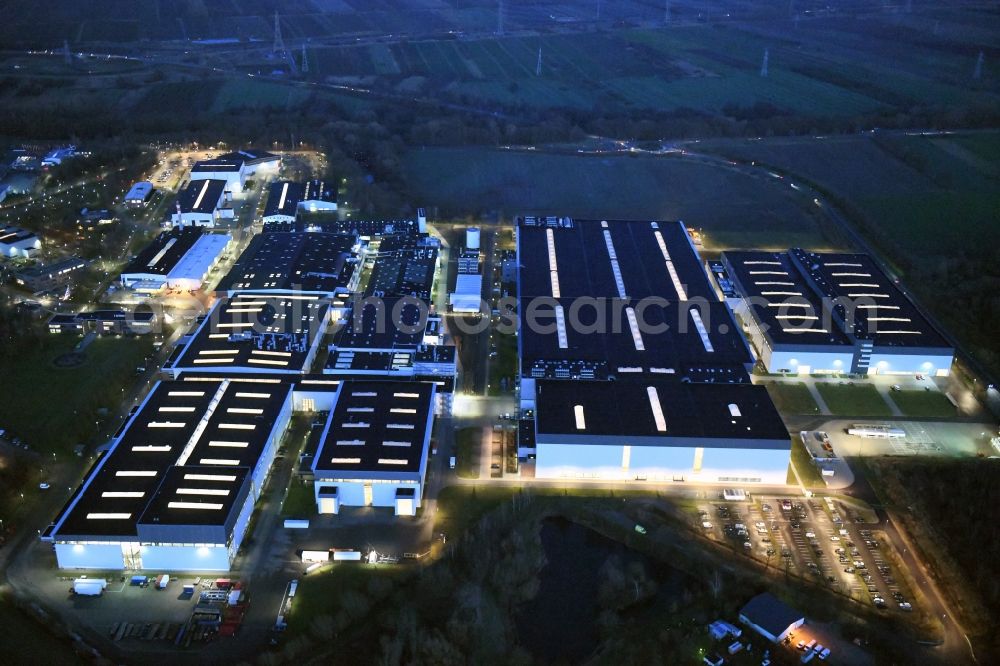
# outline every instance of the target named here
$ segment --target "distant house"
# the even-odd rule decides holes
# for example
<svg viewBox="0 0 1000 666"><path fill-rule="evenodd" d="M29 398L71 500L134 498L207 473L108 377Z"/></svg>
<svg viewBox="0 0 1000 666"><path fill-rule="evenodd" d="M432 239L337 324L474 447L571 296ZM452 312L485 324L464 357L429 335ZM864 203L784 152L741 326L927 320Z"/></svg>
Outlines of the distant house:
<svg viewBox="0 0 1000 666"><path fill-rule="evenodd" d="M157 320L155 313L148 311L97 310L72 314L65 314L59 313L52 315L48 322L49 331L54 334L65 333L83 333L87 331L94 331L100 335L147 334L151 332Z"/></svg>
<svg viewBox="0 0 1000 666"><path fill-rule="evenodd" d="M111 211L107 209L96 209L82 208L77 219L78 230L82 232L90 232L101 227L110 225L117 221L115 214Z"/></svg>
<svg viewBox="0 0 1000 666"><path fill-rule="evenodd" d="M713 653L703 657L703 663L709 666L722 666L724 663L724 658L717 653Z"/></svg>
<svg viewBox="0 0 1000 666"><path fill-rule="evenodd" d="M793 630L803 625L805 620L803 615L790 607L770 593L762 593L750 600L740 612L739 620L772 642L777 643L782 641Z"/></svg>
<svg viewBox="0 0 1000 666"><path fill-rule="evenodd" d="M337 204L338 192L336 186L332 183L319 180L313 180L306 183L304 189L299 205L302 210L307 212L328 211L337 211Z"/></svg>

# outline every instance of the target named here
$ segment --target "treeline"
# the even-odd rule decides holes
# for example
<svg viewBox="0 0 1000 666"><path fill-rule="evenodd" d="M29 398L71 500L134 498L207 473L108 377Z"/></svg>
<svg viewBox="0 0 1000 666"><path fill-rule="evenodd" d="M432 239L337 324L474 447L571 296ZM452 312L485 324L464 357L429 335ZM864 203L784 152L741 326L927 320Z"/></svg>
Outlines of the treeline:
<svg viewBox="0 0 1000 666"><path fill-rule="evenodd" d="M890 495L894 505L905 511L905 517L922 535L917 544L935 559L935 569L951 592L960 596L961 606L968 615L965 620L984 633L983 641L994 651L994 656L1000 655L1000 643L991 620L1000 616L1000 578L997 574L997 563L1000 559L1000 523L996 519L995 507L1000 505L1000 461L987 459L960 459L892 459L876 466L882 486ZM985 608L985 616L975 611Z"/></svg>

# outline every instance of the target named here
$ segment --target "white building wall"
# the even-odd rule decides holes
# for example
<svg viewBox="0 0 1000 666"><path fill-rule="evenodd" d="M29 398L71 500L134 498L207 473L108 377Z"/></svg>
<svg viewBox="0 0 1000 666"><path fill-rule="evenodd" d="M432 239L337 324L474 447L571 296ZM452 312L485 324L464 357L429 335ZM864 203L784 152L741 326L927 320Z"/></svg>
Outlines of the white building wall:
<svg viewBox="0 0 1000 666"><path fill-rule="evenodd" d="M760 483L782 485L786 483L790 457L790 441L788 448L776 450L768 449L725 449L703 448L701 473L693 479L707 482Z"/></svg>
<svg viewBox="0 0 1000 666"><path fill-rule="evenodd" d="M583 444L577 445L537 443L536 477L606 480L643 480L653 482L692 481L719 482L720 478L741 479L743 483L760 483L785 484L791 449L708 448L692 447L631 446L619 445L605 445ZM696 460L700 457L700 471L695 471Z"/></svg>
<svg viewBox="0 0 1000 666"><path fill-rule="evenodd" d="M252 474L251 487L251 494L254 500L259 498L264 484L273 462L282 437L290 420L292 407L291 395L289 394L282 408L274 422L269 439L260 456Z"/></svg>
<svg viewBox="0 0 1000 666"><path fill-rule="evenodd" d="M339 506L366 506L364 487L366 483L371 483L372 491L372 501L371 506L396 508L396 491L400 488L409 488L415 491L414 503L417 508L421 505L421 488L419 484L407 483L381 482L377 480L367 481L362 480L352 481L325 481L317 479L315 487L317 506L322 514L324 506L330 507L329 501L324 505L322 500L318 496L321 489L331 487L338 487Z"/></svg>
<svg viewBox="0 0 1000 666"><path fill-rule="evenodd" d="M178 226L182 225L189 226L202 226L210 228L215 226L215 213L200 213L192 212L179 214L175 212L172 216L172 222L174 226Z"/></svg>
<svg viewBox="0 0 1000 666"><path fill-rule="evenodd" d="M54 546L59 568L101 569L124 570L125 566L121 544L116 542L109 544L79 544L57 543Z"/></svg>
<svg viewBox="0 0 1000 666"><path fill-rule="evenodd" d="M953 359L953 355L913 354L885 354L876 351L872 353L868 374L924 374L932 376L945 376L949 374Z"/></svg>
<svg viewBox="0 0 1000 666"><path fill-rule="evenodd" d="M244 505L241 509L240 513L234 526L232 537L229 546L229 557L231 561L235 556L238 551L246 532L255 504L253 493L248 493Z"/></svg>
<svg viewBox="0 0 1000 666"><path fill-rule="evenodd" d="M622 461L623 449L622 445L573 445L537 443L536 478L586 478L623 479Z"/></svg>
<svg viewBox="0 0 1000 666"><path fill-rule="evenodd" d="M230 567L229 553L226 547L221 545L207 546L167 546L145 546L141 547L142 569L148 571L228 571Z"/></svg>
<svg viewBox="0 0 1000 666"><path fill-rule="evenodd" d="M844 346L844 352L814 352L769 350L764 360L766 369L770 372L786 371L797 374L830 373L850 373L854 359L853 348Z"/></svg>

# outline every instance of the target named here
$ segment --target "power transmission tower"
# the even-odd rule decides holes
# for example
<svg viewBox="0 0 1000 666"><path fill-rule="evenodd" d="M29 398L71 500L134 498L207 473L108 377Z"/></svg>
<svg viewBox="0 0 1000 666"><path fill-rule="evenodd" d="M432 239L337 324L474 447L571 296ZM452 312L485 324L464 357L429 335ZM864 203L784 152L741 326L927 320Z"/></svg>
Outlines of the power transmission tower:
<svg viewBox="0 0 1000 666"><path fill-rule="evenodd" d="M665 6L664 23L669 23L671 19L671 13L670 0L665 0Z"/></svg>
<svg viewBox="0 0 1000 666"><path fill-rule="evenodd" d="M307 52L305 43L302 45L301 68L301 73L308 73L309 69Z"/></svg>
<svg viewBox="0 0 1000 666"><path fill-rule="evenodd" d="M769 49L765 48L760 72L760 76L764 78L768 77L768 67L769 53Z"/></svg>
<svg viewBox="0 0 1000 666"><path fill-rule="evenodd" d="M542 49L539 45L538 52L536 68L536 76L541 76L542 66Z"/></svg>
<svg viewBox="0 0 1000 666"><path fill-rule="evenodd" d="M601 0L597 0L597 14L596 18L599 22L601 18Z"/></svg>
<svg viewBox="0 0 1000 666"><path fill-rule="evenodd" d="M504 5L503 0L499 0L498 7L497 28L496 32L498 36L502 36L504 32Z"/></svg>
<svg viewBox="0 0 1000 666"><path fill-rule="evenodd" d="M273 54L284 54L286 50L283 40L280 27L280 20L278 11L276 9L274 16L274 33Z"/></svg>
<svg viewBox="0 0 1000 666"><path fill-rule="evenodd" d="M64 39L63 53L65 62L67 65L71 65L73 61L73 56L71 51L69 47L68 40Z"/></svg>
<svg viewBox="0 0 1000 666"><path fill-rule="evenodd" d="M980 51L974 68L973 75L973 79L977 80L981 79L982 73L982 69L984 62L984 52Z"/></svg>

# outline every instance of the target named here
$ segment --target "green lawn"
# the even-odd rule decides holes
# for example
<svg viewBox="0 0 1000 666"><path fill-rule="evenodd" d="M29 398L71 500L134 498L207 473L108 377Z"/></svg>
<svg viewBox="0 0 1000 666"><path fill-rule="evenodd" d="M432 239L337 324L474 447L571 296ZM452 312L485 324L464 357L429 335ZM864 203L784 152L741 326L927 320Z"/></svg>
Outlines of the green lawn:
<svg viewBox="0 0 1000 666"><path fill-rule="evenodd" d="M887 417L892 415L890 408L874 386L867 384L856 384L852 385L821 382L817 384L820 393L833 414L838 415L865 417Z"/></svg>
<svg viewBox="0 0 1000 666"><path fill-rule="evenodd" d="M791 461L798 473L803 485L807 488L821 488L825 486L821 473L814 463L812 458L806 450L799 437L792 437L791 444ZM790 467L788 472L787 481L790 485L798 483Z"/></svg>
<svg viewBox="0 0 1000 666"><path fill-rule="evenodd" d="M53 365L54 359L74 349L80 338L73 335L53 335L42 338L39 346L28 348L5 363L3 376L4 400L0 401L0 426L23 438L28 445L40 453L69 452L76 444L83 443L97 436L105 425L117 426L101 422L98 410L104 408L113 415L135 379L135 369L152 350L152 336L141 336L130 338L100 338L92 342L85 351L86 359L81 366L73 368L58 368Z"/></svg>
<svg viewBox="0 0 1000 666"><path fill-rule="evenodd" d="M281 512L283 516L302 518L308 518L316 515L316 505L313 484L301 480L297 478L292 478Z"/></svg>
<svg viewBox="0 0 1000 666"><path fill-rule="evenodd" d="M903 413L909 416L924 417L953 417L957 413L954 406L943 393L937 391L915 390L892 391L890 397Z"/></svg>
<svg viewBox="0 0 1000 666"><path fill-rule="evenodd" d="M808 414L816 414L821 413L807 386L803 383L767 382L765 385L775 405L781 413L801 415Z"/></svg>
<svg viewBox="0 0 1000 666"><path fill-rule="evenodd" d="M480 475L480 456L482 432L482 428L464 428L456 431L455 435L456 443L456 468L459 478L478 479Z"/></svg>

